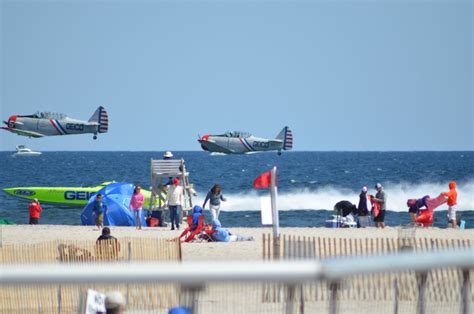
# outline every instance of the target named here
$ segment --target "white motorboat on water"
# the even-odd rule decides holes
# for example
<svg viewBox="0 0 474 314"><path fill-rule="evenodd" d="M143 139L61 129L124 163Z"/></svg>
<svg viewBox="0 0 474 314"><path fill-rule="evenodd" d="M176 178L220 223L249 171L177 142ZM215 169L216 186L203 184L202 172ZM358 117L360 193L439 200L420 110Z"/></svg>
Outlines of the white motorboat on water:
<svg viewBox="0 0 474 314"><path fill-rule="evenodd" d="M32 149L28 148L24 145L18 145L16 148L16 153L15 153L11 156L15 157L20 156L38 156L42 154L41 152L30 150Z"/></svg>

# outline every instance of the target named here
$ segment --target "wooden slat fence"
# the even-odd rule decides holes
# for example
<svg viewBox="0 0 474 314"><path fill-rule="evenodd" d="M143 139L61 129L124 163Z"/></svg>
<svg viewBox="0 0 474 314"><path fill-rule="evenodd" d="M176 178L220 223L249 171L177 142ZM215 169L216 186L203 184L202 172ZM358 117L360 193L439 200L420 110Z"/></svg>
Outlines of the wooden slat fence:
<svg viewBox="0 0 474 314"><path fill-rule="evenodd" d="M426 238L415 238L414 234L410 235L405 230L396 238L341 238L297 236L284 234L280 236L279 254L275 255L284 260L337 258L345 256L363 256L393 253L404 250L420 251L420 252L446 249L451 248L474 248L474 240L458 239ZM396 274L384 274L363 276L355 274L350 278L339 283L336 299L343 301L372 301L388 302L396 300L410 302L416 306L419 294L420 275L413 272L405 272ZM425 298L433 304L440 302L460 304L461 300L460 288L462 283L462 274L460 270L447 268L428 272ZM329 301L331 288L328 282L321 281L303 285L298 289L293 301L314 302ZM290 293L287 287L271 284L264 286L263 302L288 302ZM273 237L270 233L262 236L263 260L274 260L273 243ZM470 276L471 284L474 277L474 273L471 269ZM471 288L471 298L474 298L474 294Z"/></svg>
<svg viewBox="0 0 474 314"><path fill-rule="evenodd" d="M181 245L178 239L122 238L118 240L97 241L53 241L34 244L27 244L5 245L0 248L0 268L3 264L44 263L86 263L109 262L125 263L132 261L181 261ZM152 309L166 309L179 303L180 293L180 286L169 284L141 284L103 285L92 284L88 285L70 285L4 286L0 287L0 313L76 313L84 301L87 289L92 289L103 292L114 290L120 290L126 298L129 308Z"/></svg>

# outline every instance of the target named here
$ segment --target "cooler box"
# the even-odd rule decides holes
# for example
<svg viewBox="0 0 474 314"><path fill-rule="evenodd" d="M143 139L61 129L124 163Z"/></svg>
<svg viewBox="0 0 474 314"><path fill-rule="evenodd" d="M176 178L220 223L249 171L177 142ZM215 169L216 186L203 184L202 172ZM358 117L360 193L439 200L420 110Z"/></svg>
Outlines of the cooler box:
<svg viewBox="0 0 474 314"><path fill-rule="evenodd" d="M342 223L342 222L332 219L328 220L326 220L325 223L325 227L330 228L339 228Z"/></svg>

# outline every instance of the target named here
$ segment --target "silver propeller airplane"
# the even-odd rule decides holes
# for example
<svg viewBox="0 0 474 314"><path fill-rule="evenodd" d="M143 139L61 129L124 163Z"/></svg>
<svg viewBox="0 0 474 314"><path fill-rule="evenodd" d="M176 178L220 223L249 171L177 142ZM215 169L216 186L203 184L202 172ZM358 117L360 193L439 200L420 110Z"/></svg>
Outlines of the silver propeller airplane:
<svg viewBox="0 0 474 314"><path fill-rule="evenodd" d="M72 119L63 114L46 112L38 112L32 115L14 115L9 117L8 121L3 121L6 125L6 127L1 127L1 129L24 136L37 138L46 136L63 135L84 134L89 133L94 134L93 138L97 139L97 133L106 133L108 130L108 115L104 107L100 106L96 110L90 119L87 121Z"/></svg>
<svg viewBox="0 0 474 314"><path fill-rule="evenodd" d="M263 151L277 151L280 155L282 150L291 150L293 146L293 137L292 132L288 127L284 127L280 132L275 139L270 139L255 137L249 133L236 131L234 132L227 132L221 135L205 135L199 138L198 141L201 145L202 149L206 151L228 154L242 154Z"/></svg>

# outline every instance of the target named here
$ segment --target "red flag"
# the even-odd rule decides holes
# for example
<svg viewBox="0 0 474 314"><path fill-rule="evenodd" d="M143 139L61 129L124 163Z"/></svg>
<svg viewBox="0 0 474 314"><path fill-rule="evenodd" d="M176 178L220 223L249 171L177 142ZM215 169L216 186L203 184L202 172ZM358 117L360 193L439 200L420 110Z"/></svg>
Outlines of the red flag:
<svg viewBox="0 0 474 314"><path fill-rule="evenodd" d="M271 184L271 171L269 171L262 174L257 178L254 181L253 186L255 189L262 188L269 188Z"/></svg>

